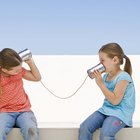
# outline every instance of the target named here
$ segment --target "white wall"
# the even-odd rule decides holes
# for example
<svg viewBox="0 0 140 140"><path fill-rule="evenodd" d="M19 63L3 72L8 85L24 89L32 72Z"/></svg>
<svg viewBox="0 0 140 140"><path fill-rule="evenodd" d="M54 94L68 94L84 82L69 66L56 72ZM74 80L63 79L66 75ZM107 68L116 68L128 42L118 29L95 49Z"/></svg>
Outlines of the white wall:
<svg viewBox="0 0 140 140"><path fill-rule="evenodd" d="M38 122L80 122L84 120L88 116L102 105L104 97L100 90L97 86L94 80L87 78L86 82L78 92L72 97L68 99L61 99L57 98L47 91L40 82L35 83L33 82L24 81L25 88L30 98L32 106L32 110L33 110L37 118ZM42 77L42 81L52 92L58 96L62 97L66 97L74 93L79 87L87 76L87 69L88 69L95 65L99 62L98 55L91 56L89 55L34 55L33 57L41 73ZM136 108L133 120L136 121L140 121L140 79L139 75L140 59L140 55L130 55L133 71L133 79L135 84L136 92ZM25 63L24 65L26 68L27 66Z"/></svg>

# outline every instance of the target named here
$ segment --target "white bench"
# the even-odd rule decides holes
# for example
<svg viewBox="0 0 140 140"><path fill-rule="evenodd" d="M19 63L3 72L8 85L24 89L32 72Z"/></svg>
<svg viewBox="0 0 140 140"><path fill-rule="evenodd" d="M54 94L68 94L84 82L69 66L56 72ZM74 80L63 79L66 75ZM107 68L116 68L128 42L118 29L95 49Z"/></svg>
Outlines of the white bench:
<svg viewBox="0 0 140 140"><path fill-rule="evenodd" d="M38 128L39 126L40 140L78 140L79 123L58 123L54 122L56 123L39 123ZM118 132L117 137L116 135L117 140L138 140L140 137L140 128L138 124L136 126L135 124L133 128L124 128L120 131ZM24 140L21 133L20 134L20 129L16 128L13 128L11 132L8 134L7 139L8 140ZM94 136L94 140L99 140L99 135L100 131L98 130L94 133L93 138Z"/></svg>

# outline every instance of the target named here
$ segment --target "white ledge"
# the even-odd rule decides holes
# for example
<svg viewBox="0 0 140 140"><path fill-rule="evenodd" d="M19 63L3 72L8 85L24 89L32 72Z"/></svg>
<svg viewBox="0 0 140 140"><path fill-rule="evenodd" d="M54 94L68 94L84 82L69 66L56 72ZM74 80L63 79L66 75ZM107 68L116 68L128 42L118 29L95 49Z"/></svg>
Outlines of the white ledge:
<svg viewBox="0 0 140 140"><path fill-rule="evenodd" d="M61 128L59 129L64 128L77 128L77 130L80 126L80 122L38 122L38 128ZM140 122L133 122L133 128L140 128Z"/></svg>

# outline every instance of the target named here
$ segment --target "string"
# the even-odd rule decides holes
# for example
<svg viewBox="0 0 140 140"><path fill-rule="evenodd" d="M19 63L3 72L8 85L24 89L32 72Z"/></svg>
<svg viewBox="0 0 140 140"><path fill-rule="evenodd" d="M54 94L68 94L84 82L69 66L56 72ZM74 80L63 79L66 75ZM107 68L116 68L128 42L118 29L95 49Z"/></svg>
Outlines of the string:
<svg viewBox="0 0 140 140"><path fill-rule="evenodd" d="M86 81L88 77L88 75L87 75L83 82L81 84L76 90L73 94L70 95L65 97L61 97L53 93L42 81L40 81L41 83L47 91L57 98L62 99L67 99L72 97L73 96L79 91Z"/></svg>

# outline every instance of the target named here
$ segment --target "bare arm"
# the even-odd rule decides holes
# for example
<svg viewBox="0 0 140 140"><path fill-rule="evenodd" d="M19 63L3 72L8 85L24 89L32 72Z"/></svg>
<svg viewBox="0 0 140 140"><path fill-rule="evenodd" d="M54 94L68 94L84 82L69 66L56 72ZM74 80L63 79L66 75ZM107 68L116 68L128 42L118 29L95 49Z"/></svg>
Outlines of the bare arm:
<svg viewBox="0 0 140 140"><path fill-rule="evenodd" d="M33 58L31 58L28 60L24 62L27 63L30 69L31 70L26 71L26 72L23 76L24 79L31 81L40 81L41 80L41 76L39 71L37 67L34 62Z"/></svg>
<svg viewBox="0 0 140 140"><path fill-rule="evenodd" d="M124 80L120 81L117 83L115 88L113 92L110 91L105 85L102 80L101 73L97 72L96 72L95 76L94 74L95 80L96 82L99 87L103 93L106 99L114 105L118 105L121 101L124 95L124 93L128 83L128 81Z"/></svg>

